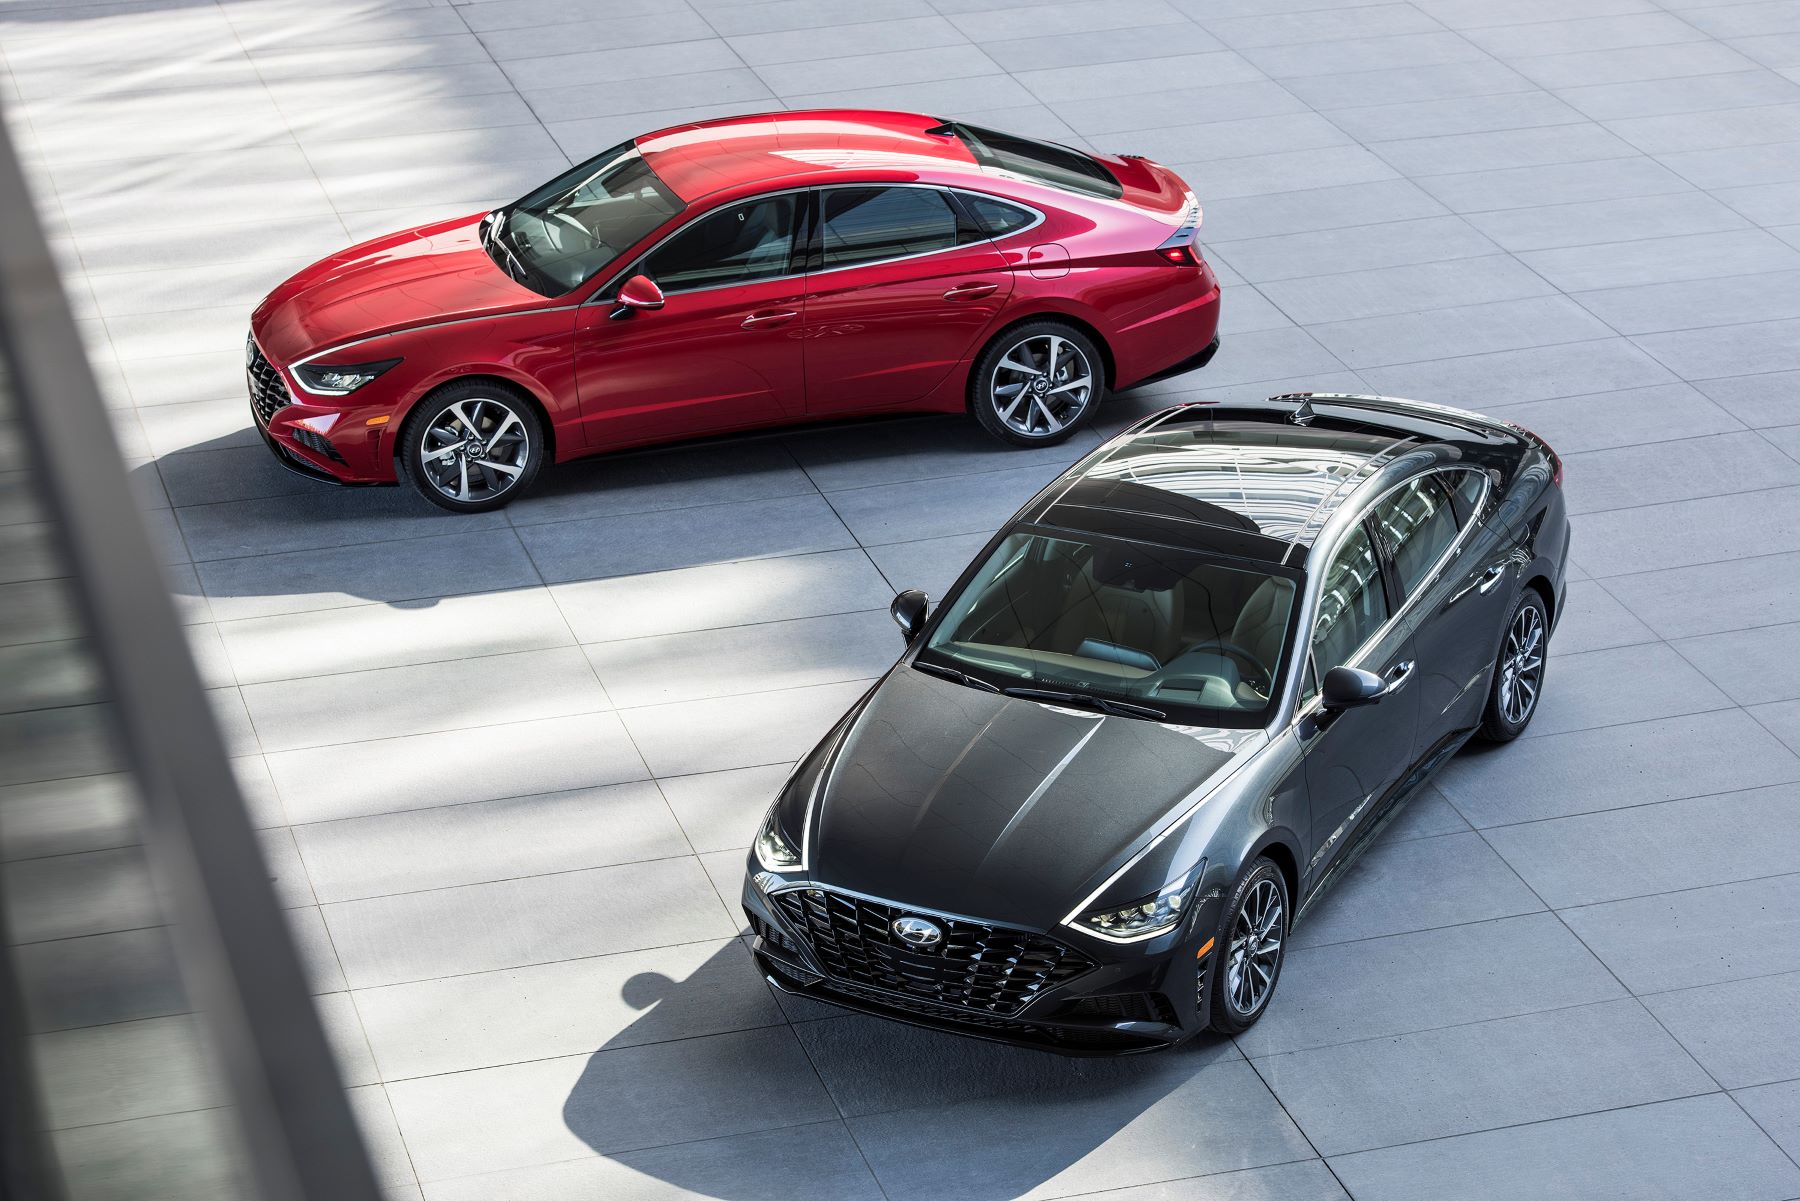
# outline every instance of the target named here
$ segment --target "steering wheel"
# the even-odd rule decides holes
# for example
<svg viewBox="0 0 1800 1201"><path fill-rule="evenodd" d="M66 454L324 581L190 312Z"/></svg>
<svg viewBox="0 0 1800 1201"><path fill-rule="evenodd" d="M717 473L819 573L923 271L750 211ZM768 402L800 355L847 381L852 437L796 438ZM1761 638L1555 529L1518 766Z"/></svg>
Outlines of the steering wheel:
<svg viewBox="0 0 1800 1201"><path fill-rule="evenodd" d="M580 221L565 212L550 213L551 220L543 222L543 228L554 249L562 254L591 249L597 245L597 239ZM578 237L578 241L571 242L570 237L571 232Z"/></svg>
<svg viewBox="0 0 1800 1201"><path fill-rule="evenodd" d="M1247 667L1252 670L1243 674L1247 681L1252 679L1265 683L1272 681L1274 673L1260 658L1246 648L1228 640L1217 639L1187 648L1168 666L1173 666L1189 656L1203 652L1216 652L1234 660L1242 667Z"/></svg>

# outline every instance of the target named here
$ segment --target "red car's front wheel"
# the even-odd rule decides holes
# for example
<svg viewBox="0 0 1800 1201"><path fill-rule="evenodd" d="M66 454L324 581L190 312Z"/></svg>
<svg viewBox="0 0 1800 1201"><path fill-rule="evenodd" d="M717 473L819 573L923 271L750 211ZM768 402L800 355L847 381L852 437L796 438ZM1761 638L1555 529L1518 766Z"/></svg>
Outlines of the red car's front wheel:
<svg viewBox="0 0 1800 1201"><path fill-rule="evenodd" d="M428 501L455 512L481 512L501 507L529 488L542 463L544 444L542 426L533 407L508 388L483 381L473 380L445 386L420 403L402 426L399 456L404 476Z"/></svg>
<svg viewBox="0 0 1800 1201"><path fill-rule="evenodd" d="M1020 446L1050 445L1065 440L1091 419L1105 392L1104 361L1092 340L1078 329L1057 320L1032 321L1008 331L989 345L975 365L971 381L971 405L976 418L986 430L1001 440Z"/></svg>

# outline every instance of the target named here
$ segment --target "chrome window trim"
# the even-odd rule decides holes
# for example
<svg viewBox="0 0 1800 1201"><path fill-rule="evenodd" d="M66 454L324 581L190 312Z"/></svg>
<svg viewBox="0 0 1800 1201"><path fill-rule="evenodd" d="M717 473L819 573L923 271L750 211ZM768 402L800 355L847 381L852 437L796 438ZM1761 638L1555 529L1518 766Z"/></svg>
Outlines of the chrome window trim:
<svg viewBox="0 0 1800 1201"><path fill-rule="evenodd" d="M1354 665L1411 613L1417 602L1436 583L1445 566L1460 553L1476 529L1484 525L1480 515L1488 503L1493 485L1490 475L1472 466L1461 462L1432 465L1386 484L1365 500L1343 505L1326 525L1332 539L1327 543L1323 532L1313 548L1329 547L1320 562L1327 565L1336 555L1349 531L1368 518L1376 506L1401 488L1435 474L1472 470L1483 479L1483 490L1475 505L1475 516L1459 529L1457 536L1397 608L1351 653L1346 662ZM1310 572L1302 604L1301 620L1306 632L1302 643L1309 658L1313 652L1313 633L1325 571ZM1292 695L1283 701L1295 706L1291 717L1277 726L1291 726L1322 708L1322 693L1299 705L1298 672L1288 686ZM1377 547L1378 556L1387 554L1385 548ZM1323 671L1318 676L1322 690Z"/></svg>
<svg viewBox="0 0 1800 1201"><path fill-rule="evenodd" d="M962 186L914 182L870 181L807 185L754 194L729 203L760 200L788 194L814 192L821 194L831 190L860 187L901 188L921 188L945 193L978 195L1007 203L1035 214L1033 222L1001 236L1010 238L1036 228L1048 219L1041 209L1024 202ZM928 257L960 249L974 243L959 243L949 247L840 266L793 272L751 280L666 291L665 295L688 295L757 283L765 283L785 279L809 279L816 276ZM694 217L656 242L597 290L583 304L610 303L619 286L665 243L725 206L721 204ZM993 246L998 240L982 231L982 240Z"/></svg>
<svg viewBox="0 0 1800 1201"><path fill-rule="evenodd" d="M996 243L1002 239L1009 239L1037 228L1048 219L1044 211L1035 206L1013 198L986 192L976 188L949 186L944 189L962 196L976 196L1028 211L1033 215L1033 220L1026 224L997 235L982 233L990 243Z"/></svg>

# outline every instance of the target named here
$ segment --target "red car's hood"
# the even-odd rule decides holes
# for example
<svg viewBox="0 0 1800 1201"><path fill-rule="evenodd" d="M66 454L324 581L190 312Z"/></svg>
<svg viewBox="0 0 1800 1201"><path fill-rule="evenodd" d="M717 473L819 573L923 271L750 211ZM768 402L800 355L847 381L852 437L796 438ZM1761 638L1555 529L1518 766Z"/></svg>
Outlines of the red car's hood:
<svg viewBox="0 0 1800 1201"><path fill-rule="evenodd" d="M343 343L428 323L541 307L551 300L513 281L492 260L479 241L479 215L448 220L395 233L343 250L302 270L272 291L253 313L252 328L263 350L278 363L287 363Z"/></svg>

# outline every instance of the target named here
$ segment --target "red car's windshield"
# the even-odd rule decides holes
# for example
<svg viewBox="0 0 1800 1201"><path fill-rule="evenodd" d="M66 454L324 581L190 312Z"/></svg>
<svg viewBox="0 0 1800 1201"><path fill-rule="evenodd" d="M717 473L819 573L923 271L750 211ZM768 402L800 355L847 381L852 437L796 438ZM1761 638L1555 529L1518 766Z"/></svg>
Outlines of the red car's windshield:
<svg viewBox="0 0 1800 1201"><path fill-rule="evenodd" d="M660 181L630 141L582 163L514 203L489 215L483 226L484 241L498 264L518 281L547 295L562 295L595 277L660 225L684 208L683 202Z"/></svg>

